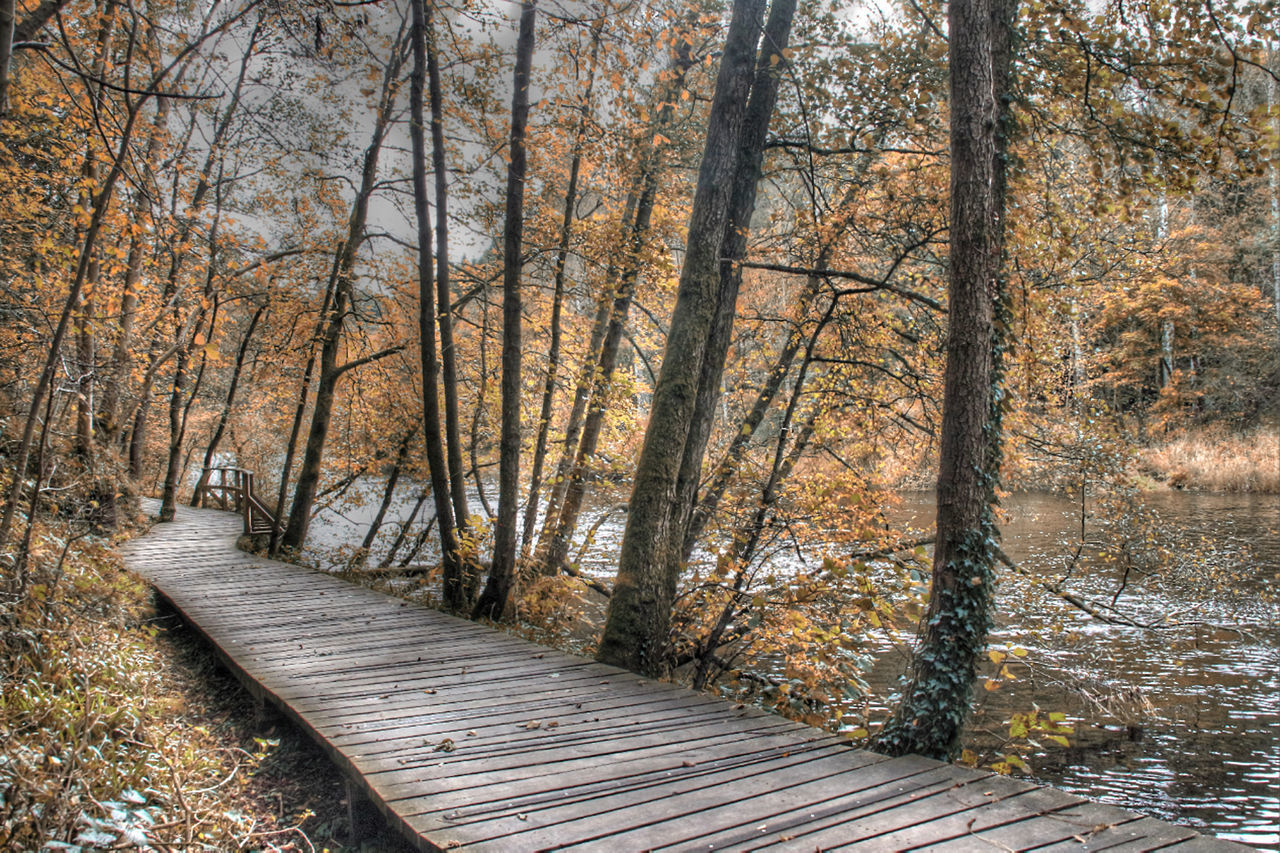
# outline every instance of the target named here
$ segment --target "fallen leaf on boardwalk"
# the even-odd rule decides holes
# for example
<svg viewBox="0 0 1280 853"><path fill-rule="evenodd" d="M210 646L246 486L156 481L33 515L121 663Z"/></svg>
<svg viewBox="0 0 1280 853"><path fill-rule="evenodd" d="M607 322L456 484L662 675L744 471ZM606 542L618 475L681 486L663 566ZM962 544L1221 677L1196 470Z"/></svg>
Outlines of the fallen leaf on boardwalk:
<svg viewBox="0 0 1280 853"><path fill-rule="evenodd" d="M682 767L696 767L698 763L688 760L682 762Z"/></svg>
<svg viewBox="0 0 1280 853"><path fill-rule="evenodd" d="M477 736L477 732L474 730L469 730L466 732L466 736L471 737Z"/></svg>
<svg viewBox="0 0 1280 853"><path fill-rule="evenodd" d="M518 813L517 818L522 821L528 821L528 814Z"/></svg>
<svg viewBox="0 0 1280 853"><path fill-rule="evenodd" d="M439 744L435 746L433 751L440 752L452 752L455 748L455 744L453 740L445 737Z"/></svg>
<svg viewBox="0 0 1280 853"><path fill-rule="evenodd" d="M535 729L540 728L542 724L540 720L532 720L520 725L520 727L527 729Z"/></svg>
<svg viewBox="0 0 1280 853"><path fill-rule="evenodd" d="M425 689L422 691L426 694L431 695L437 693L436 689Z"/></svg>
<svg viewBox="0 0 1280 853"><path fill-rule="evenodd" d="M558 727L559 724L558 721L551 721L546 724L546 728L553 728Z"/></svg>

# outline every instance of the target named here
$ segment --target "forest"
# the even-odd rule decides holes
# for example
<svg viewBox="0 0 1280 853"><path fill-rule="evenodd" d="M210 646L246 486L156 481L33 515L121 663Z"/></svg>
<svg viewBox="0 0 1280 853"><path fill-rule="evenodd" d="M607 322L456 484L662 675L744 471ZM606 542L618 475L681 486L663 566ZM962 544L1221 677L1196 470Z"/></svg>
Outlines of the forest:
<svg viewBox="0 0 1280 853"><path fill-rule="evenodd" d="M201 826L211 849L235 849L254 833L206 782L234 770L154 696L163 669L140 582L121 573L111 545L137 532L149 512L169 521L228 468L251 472L267 530L241 544L632 669L756 703L889 752L919 752L1028 773L1030 756L1075 737L1067 717L1019 697L994 748L965 739L972 701L1034 674L1036 653L997 637L1000 624L1053 602L1072 618L1152 634L1176 618L1159 605L1168 589L1220 603L1239 595L1274 606L1257 566L1274 579L1279 556L1240 557L1223 570L1195 560L1236 546L1176 540L1148 504L1174 493L1280 494L1280 11L1263 0L521 0L0 0L0 622L5 700L0 712L0 844L16 850L82 835L89 802L121 805L90 815L111 840L142 831L128 795L152 778L155 826ZM1029 564L999 535L1020 493L1051 493L1080 514L1044 565ZM916 647L897 680L874 677L876 647ZM915 524L903 507L933 489L938 511ZM1057 615L1037 635L1061 633Z"/></svg>

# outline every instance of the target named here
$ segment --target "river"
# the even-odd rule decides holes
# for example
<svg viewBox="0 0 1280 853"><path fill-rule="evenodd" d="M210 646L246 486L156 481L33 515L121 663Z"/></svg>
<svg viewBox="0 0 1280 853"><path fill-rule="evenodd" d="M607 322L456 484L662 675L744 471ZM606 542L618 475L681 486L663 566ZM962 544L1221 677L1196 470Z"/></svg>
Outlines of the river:
<svg viewBox="0 0 1280 853"><path fill-rule="evenodd" d="M1075 727L1066 748L1045 742L1027 754L1033 780L1267 850L1280 851L1280 606L1276 594L1280 573L1280 497L1163 492L1147 494L1132 526L1120 526L1116 509L1085 504L1084 553L1096 561L1068 582L1072 594L1116 606L1120 615L1147 624L1168 619L1159 629L1102 623L1024 578L1003 571L993 646L1028 650L1012 669L1017 678L990 692L979 688L980 702L965 743L987 758L1000 755L1010 714L1033 710L1066 713ZM1033 493L1008 496L1003 502L1002 541L1006 555L1036 578L1059 577L1081 539L1081 505L1058 495ZM1162 549L1164 565L1141 564L1119 595L1121 569L1096 563L1097 552L1120 536L1136 537L1136 556ZM871 718L881 715L905 665L903 654L884 644L867 679L872 688ZM322 545L359 541L373 509L364 506L341 518L328 513L313 529L313 538ZM583 568L601 577L610 574L623 521L616 515L601 526ZM929 494L908 495L890 514L896 525L926 529L934 512ZM620 497L600 496L582 529Z"/></svg>

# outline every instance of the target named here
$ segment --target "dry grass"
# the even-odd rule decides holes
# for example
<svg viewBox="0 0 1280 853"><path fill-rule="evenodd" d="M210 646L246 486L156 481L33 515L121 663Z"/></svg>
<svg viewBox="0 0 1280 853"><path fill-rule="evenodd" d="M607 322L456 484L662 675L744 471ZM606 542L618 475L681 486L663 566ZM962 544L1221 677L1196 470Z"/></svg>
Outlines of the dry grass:
<svg viewBox="0 0 1280 853"><path fill-rule="evenodd" d="M1144 471L1176 488L1228 492L1280 493L1280 431L1274 428L1262 428L1247 434L1203 433L1184 436L1142 451L1139 456Z"/></svg>

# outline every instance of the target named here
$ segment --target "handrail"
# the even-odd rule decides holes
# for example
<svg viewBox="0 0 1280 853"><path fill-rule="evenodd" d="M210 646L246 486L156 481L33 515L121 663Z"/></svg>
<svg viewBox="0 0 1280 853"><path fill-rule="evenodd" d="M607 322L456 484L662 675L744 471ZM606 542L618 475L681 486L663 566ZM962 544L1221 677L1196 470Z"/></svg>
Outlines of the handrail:
<svg viewBox="0 0 1280 853"><path fill-rule="evenodd" d="M254 474L251 470L232 466L220 466L207 469L203 472L196 496L196 503L200 506L215 506L220 509L238 512L243 517L245 534L268 534L274 532L278 524L274 514L256 494L254 488Z"/></svg>

